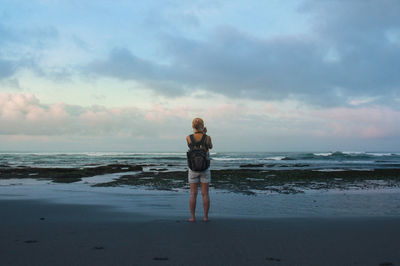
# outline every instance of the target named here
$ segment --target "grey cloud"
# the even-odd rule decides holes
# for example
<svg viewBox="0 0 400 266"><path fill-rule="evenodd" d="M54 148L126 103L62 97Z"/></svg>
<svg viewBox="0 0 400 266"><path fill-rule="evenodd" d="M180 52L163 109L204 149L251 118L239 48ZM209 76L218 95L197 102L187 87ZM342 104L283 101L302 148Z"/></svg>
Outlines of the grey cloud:
<svg viewBox="0 0 400 266"><path fill-rule="evenodd" d="M9 77L13 75L15 71L15 67L13 63L12 62L7 60L2 60L0 57L0 79L8 78Z"/></svg>
<svg viewBox="0 0 400 266"><path fill-rule="evenodd" d="M19 69L27 69L32 70L36 75L58 78L60 70L46 72L40 65L40 59L41 51L46 49L51 45L52 41L56 41L59 36L58 30L53 27L27 28L23 29L16 29L0 22L0 79L8 78L14 75Z"/></svg>
<svg viewBox="0 0 400 266"><path fill-rule="evenodd" d="M177 80L175 75L169 66L160 65L153 62L142 59L134 55L128 50L124 48L116 48L111 51L109 57L105 60L97 60L92 62L82 70L87 74L94 73L98 75L113 77L123 80L136 80L141 82L151 88L157 88L163 91L164 94L173 95L181 94L183 91L183 85Z"/></svg>
<svg viewBox="0 0 400 266"><path fill-rule="evenodd" d="M376 97L390 99L397 94L400 86L400 77L397 73L400 68L400 44L391 42L386 36L388 30L400 28L400 1L359 1L308 1L301 11L311 14L313 27L311 34L300 36L283 36L265 39L239 31L232 27L219 27L207 41L194 40L181 36L164 34L161 40L161 45L171 63L166 66L142 59L125 49L113 50L107 60L94 62L87 68L92 72L125 80L129 79L141 81L159 93L169 94L184 93L199 88L220 93L232 97L244 97L256 99L274 99L295 98L318 105L343 105L350 99L360 97Z"/></svg>
<svg viewBox="0 0 400 266"><path fill-rule="evenodd" d="M400 48L399 43L391 43L387 36L388 30L400 29L400 2L395 0L374 1L370 0L364 1L317 1L313 0L308 2L306 6L315 16L314 29L325 46L331 47L336 50L341 60L339 65L340 69L336 69L333 73L337 77L336 82L341 85L349 87L354 91L367 90L371 92L389 92L398 89L399 85L399 78L396 71L400 66ZM361 78L364 82L359 82Z"/></svg>
<svg viewBox="0 0 400 266"><path fill-rule="evenodd" d="M122 79L156 79L157 77L154 73L158 71L156 65L152 63L142 59L134 55L126 49L122 48L117 48L112 50L108 59L104 61L99 60L91 63L88 68L92 70L96 73L103 75L116 77Z"/></svg>

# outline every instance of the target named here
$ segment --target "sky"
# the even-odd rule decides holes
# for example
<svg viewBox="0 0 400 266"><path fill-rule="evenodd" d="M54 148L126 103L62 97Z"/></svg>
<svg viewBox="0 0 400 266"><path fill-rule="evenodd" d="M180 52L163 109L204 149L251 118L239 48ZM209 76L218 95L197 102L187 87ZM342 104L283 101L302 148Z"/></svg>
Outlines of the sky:
<svg viewBox="0 0 400 266"><path fill-rule="evenodd" d="M400 0L295 0L281 1L157 0L140 1L110 0L83 1L73 0L0 0L0 151L186 151L185 136L191 133L191 120L196 117L203 118L217 151L400 151L400 15Z"/></svg>

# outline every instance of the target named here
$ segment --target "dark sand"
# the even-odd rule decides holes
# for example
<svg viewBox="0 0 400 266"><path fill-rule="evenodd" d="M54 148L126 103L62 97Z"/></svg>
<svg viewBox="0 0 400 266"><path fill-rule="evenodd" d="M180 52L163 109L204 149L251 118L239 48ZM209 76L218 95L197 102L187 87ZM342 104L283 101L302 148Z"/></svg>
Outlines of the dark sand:
<svg viewBox="0 0 400 266"><path fill-rule="evenodd" d="M147 217L131 213L114 212L110 207L78 205L64 205L48 203L41 201L22 201L0 200L0 265L400 265L400 218L282 218L260 219L239 219L217 218L208 223L199 221L193 224L185 221L186 217L177 220L170 217Z"/></svg>

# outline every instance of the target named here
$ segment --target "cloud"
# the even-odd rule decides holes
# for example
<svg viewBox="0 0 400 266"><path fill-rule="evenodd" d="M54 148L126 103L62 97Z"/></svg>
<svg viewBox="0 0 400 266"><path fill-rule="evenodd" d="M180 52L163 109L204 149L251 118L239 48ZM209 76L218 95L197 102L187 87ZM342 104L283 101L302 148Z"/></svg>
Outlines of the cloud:
<svg viewBox="0 0 400 266"><path fill-rule="evenodd" d="M400 28L400 2L395 0L377 1L363 1L307 1L299 11L310 17L311 28L309 34L281 36L259 37L251 33L238 30L233 26L219 26L205 39L194 39L184 35L164 33L160 38L160 45L163 52L163 60L167 59L168 65L144 59L127 49L114 49L107 59L92 62L86 70L101 76L114 77L123 80L137 80L158 93L169 95L183 95L199 89L216 92L231 97L269 100L296 99L320 106L346 106L355 98L383 98L386 103L394 104L392 99L399 94L400 77L395 71L400 68L400 45L393 40L393 32ZM377 103L371 100L370 104ZM392 34L389 39L388 32Z"/></svg>
<svg viewBox="0 0 400 266"><path fill-rule="evenodd" d="M21 29L11 26L5 24L0 22L0 81L14 76L20 69L27 69L32 71L36 74L40 76L55 77L59 76L58 73L51 70L48 72L41 66L42 54L47 49L58 39L59 35L58 30L53 27L29 27Z"/></svg>
<svg viewBox="0 0 400 266"><path fill-rule="evenodd" d="M10 77L14 74L15 70L15 66L14 65L11 61L6 60L2 60L0 57L0 79L2 79Z"/></svg>
<svg viewBox="0 0 400 266"><path fill-rule="evenodd" d="M27 93L18 93L12 94L2 92L0 96L0 135L14 135L18 134L31 135L51 135L104 136L116 135L121 136L144 137L150 136L167 136L172 137L178 132L190 131L191 118L199 116L203 117L207 123L213 127L213 131L223 135L228 131L234 135L249 134L277 135L300 136L308 135L349 138L356 137L368 138L391 137L400 135L400 112L386 107L361 107L357 108L341 107L322 109L313 109L297 107L290 108L282 107L276 103L270 103L256 107L249 105L243 105L223 103L204 108L184 104L174 106L159 104L155 104L149 108L141 109L134 107L107 108L103 106L97 106L85 107L61 103L49 104L42 104L35 95Z"/></svg>
<svg viewBox="0 0 400 266"><path fill-rule="evenodd" d="M150 108L144 109L140 109L133 106L108 108L103 106L97 105L86 107L62 103L44 104L33 94L27 93L12 93L0 92L0 135L20 135L43 136L111 136L141 138L145 139L150 138L177 137L176 132L185 132L188 127L185 125L191 125L191 119L197 110L179 106L171 108L161 105L154 105Z"/></svg>
<svg viewBox="0 0 400 266"><path fill-rule="evenodd" d="M141 58L133 54L127 48L114 48L110 53L108 58L104 60L95 60L85 67L83 68L84 74L93 75L93 74L108 77L113 77L122 80L135 80L140 82L149 88L156 88L162 90L162 93L166 95L180 95L184 93L184 84L180 83L175 78L177 75L170 67L152 62Z"/></svg>
<svg viewBox="0 0 400 266"><path fill-rule="evenodd" d="M0 131L0 135L14 135L18 134L31 135L109 135L116 134L134 136L145 134L146 129L149 129L139 111L134 108L112 108L108 109L100 106L84 107L71 105L67 105L62 103L48 104L41 104L39 100L32 94L22 93L18 94L0 93L0 122L1 126Z"/></svg>
<svg viewBox="0 0 400 266"><path fill-rule="evenodd" d="M315 136L327 136L332 137L364 139L372 138L396 138L400 137L400 112L386 107L363 107L355 109L353 108L339 107L341 108L333 108L322 110L314 110L310 112L310 117L313 117L316 121L320 121L320 125L316 127Z"/></svg>
<svg viewBox="0 0 400 266"><path fill-rule="evenodd" d="M92 71L101 75L110 76L116 77L120 79L129 79L148 80L157 79L157 69L158 67L154 64L138 57L134 55L126 49L122 48L116 48L111 51L108 60L97 60L91 63L88 67Z"/></svg>
<svg viewBox="0 0 400 266"><path fill-rule="evenodd" d="M400 137L400 112L387 107L361 107L357 108L341 107L322 109L313 109L296 106L288 108L276 101L256 106L231 103L214 104L206 109L186 104L155 104L148 108L125 107L111 108L96 105L87 107L62 103L44 104L33 94L25 93L16 93L12 94L2 92L0 96L0 140L4 149L27 148L46 150L61 148L65 150L71 148L79 150L111 150L115 149L128 150L171 150L185 150L184 137L191 132L191 119L199 116L205 119L210 134L217 143L218 150L246 150L275 149L280 150L307 149L336 149L358 145L367 149L368 145L363 143L370 141L377 141L377 147L383 143L388 147Z"/></svg>

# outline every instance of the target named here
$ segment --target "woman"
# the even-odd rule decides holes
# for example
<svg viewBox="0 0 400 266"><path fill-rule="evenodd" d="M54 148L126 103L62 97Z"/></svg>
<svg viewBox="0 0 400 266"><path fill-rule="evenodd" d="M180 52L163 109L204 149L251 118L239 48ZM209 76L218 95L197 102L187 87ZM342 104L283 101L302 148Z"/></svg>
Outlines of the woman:
<svg viewBox="0 0 400 266"><path fill-rule="evenodd" d="M196 202L198 191L198 184L200 183L201 187L202 199L203 197L204 217L203 219L206 223L208 220L208 213L210 205L209 190L209 184L211 177L210 167L209 167L203 171L194 171L189 168L188 177L189 182L190 186L190 208L191 216L188 222L195 222L195 216ZM186 137L187 145L188 143L189 148L193 148L192 141L193 139L194 143L199 143L203 139L203 135L206 134L207 130L204 126L204 121L200 118L195 118L192 123L194 134ZM206 135L205 139L205 149L208 155L209 149L212 149L212 144L211 137Z"/></svg>

